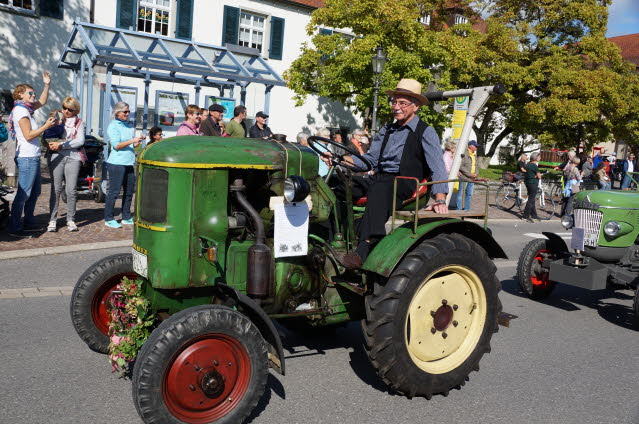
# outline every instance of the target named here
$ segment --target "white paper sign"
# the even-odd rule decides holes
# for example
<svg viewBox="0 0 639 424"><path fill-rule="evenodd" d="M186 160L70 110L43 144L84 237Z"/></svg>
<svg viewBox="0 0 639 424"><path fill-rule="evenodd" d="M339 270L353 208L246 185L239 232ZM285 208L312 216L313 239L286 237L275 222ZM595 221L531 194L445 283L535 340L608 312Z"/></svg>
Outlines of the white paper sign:
<svg viewBox="0 0 639 424"><path fill-rule="evenodd" d="M298 203L292 204L281 202L271 205L275 215L274 242L274 255L277 259L279 257L302 256L307 255L308 247L309 204L303 201Z"/></svg>

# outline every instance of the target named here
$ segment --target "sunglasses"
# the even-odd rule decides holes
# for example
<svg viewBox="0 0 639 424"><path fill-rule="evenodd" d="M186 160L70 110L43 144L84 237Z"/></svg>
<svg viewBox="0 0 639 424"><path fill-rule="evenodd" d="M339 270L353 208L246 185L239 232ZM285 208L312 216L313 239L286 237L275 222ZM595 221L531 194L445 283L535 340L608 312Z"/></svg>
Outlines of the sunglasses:
<svg viewBox="0 0 639 424"><path fill-rule="evenodd" d="M29 96L35 96L36 94L36 92L30 91L28 92Z"/></svg>
<svg viewBox="0 0 639 424"><path fill-rule="evenodd" d="M124 114L128 114L131 112L128 110L120 112Z"/></svg>
<svg viewBox="0 0 639 424"><path fill-rule="evenodd" d="M65 107L63 105L62 110L64 111L75 112L75 110L67 107Z"/></svg>

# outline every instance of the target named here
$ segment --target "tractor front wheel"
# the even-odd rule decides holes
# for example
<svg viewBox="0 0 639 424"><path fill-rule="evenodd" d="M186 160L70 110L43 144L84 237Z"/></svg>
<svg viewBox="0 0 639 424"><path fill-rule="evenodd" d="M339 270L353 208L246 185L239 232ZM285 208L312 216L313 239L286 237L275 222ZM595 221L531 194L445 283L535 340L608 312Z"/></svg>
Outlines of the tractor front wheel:
<svg viewBox="0 0 639 424"><path fill-rule="evenodd" d="M268 360L266 343L255 325L244 315L227 307L216 305L204 305L183 310L164 321L151 335L142 348L136 360L132 377L134 403L140 416L145 423L241 423L254 409L265 389L268 371Z"/></svg>
<svg viewBox="0 0 639 424"><path fill-rule="evenodd" d="M544 259L553 259L555 255L551 251L550 241L544 238L532 240L524 248L520 256L517 267L517 277L521 289L530 299L541 299L547 297L557 284L549 279L549 268L543 267L543 263Z"/></svg>
<svg viewBox="0 0 639 424"><path fill-rule="evenodd" d="M481 247L465 236L443 234L425 241L405 257L384 285L376 284L372 295L366 298L366 317L362 324L369 359L383 381L398 392L408 397L422 396L428 399L434 394L447 394L451 389L462 387L471 372L479 369L479 360L489 351L492 334L498 330L497 319L502 307L498 297L500 284L495 275L496 267Z"/></svg>
<svg viewBox="0 0 639 424"><path fill-rule="evenodd" d="M73 290L70 307L71 319L78 334L87 345L93 350L100 353L108 353L109 340L108 331L110 316L108 310L108 298L125 276L130 279L138 278L133 269L132 254L125 253L113 255L100 260L89 267L79 279Z"/></svg>

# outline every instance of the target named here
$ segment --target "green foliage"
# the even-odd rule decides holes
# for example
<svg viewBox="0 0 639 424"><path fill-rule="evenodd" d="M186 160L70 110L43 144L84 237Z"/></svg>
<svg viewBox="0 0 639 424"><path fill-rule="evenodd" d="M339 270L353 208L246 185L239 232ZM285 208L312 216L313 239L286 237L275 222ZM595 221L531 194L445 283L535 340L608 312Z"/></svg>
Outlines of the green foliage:
<svg viewBox="0 0 639 424"><path fill-rule="evenodd" d="M150 303L143 295L144 280L130 280L125 277L117 287L115 293L109 297L108 308L111 319L109 326L110 343L109 348L109 357L114 372L118 371L123 378L130 373L130 365L135 359L142 346L149 336L155 325L156 319L151 310Z"/></svg>
<svg viewBox="0 0 639 424"><path fill-rule="evenodd" d="M639 78L630 64L623 62L618 48L606 39L608 0L486 0L469 2L465 13L472 23L447 28L444 24L449 0L397 0L393 2L378 0L327 0L325 7L315 11L307 29L313 42L304 44L301 54L285 74L289 87L295 91L297 104L302 104L308 94L318 94L355 107L367 120L371 115L374 79L370 61L377 46L382 45L389 59L381 78L382 91L393 88L400 78L414 78L426 84L438 76L438 89L462 88L502 83L509 89L505 95L491 100L479 116L474 129L481 144L493 143L488 153L491 157L501 140L511 134L517 138L524 135L532 136L546 145L573 147L583 143L588 147L613 137L622 137L631 144L639 144ZM423 119L441 131L449 122L450 106L441 114L426 106L420 113ZM322 35L317 30L322 27L347 28L356 36L352 41L340 34ZM470 13L470 9L484 11L486 32L477 31L471 24L478 19ZM379 118L382 123L392 118L387 103L380 100ZM430 27L419 24L418 17L433 10Z"/></svg>

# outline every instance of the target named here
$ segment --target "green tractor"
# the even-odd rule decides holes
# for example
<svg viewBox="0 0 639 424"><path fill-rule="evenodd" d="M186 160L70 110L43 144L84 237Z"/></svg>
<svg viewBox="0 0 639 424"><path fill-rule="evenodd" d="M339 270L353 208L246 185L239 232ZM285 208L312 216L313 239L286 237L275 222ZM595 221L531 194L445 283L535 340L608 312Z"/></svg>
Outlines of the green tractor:
<svg viewBox="0 0 639 424"><path fill-rule="evenodd" d="M360 270L349 270L340 263L340 256L356 247L355 226L360 211L348 191L341 201L318 172L318 157L313 149L284 141L184 136L157 143L145 149L138 158L139 180L132 253L110 256L92 265L80 278L72 296L71 317L78 334L92 350L105 353L109 345L107 300L124 276L146 280L145 294L160 322L140 350L132 373L133 399L143 422L181 423L240 422L249 415L264 392L269 367L284 375L285 363L282 342L274 322L304 331L360 320L367 354L379 377L397 393L410 397L430 397L463 386L485 353L490 351L491 336L496 332L501 305L498 296L500 285L492 259L507 257L486 228L463 219L469 216L485 217L485 210L438 215L421 209L427 199L418 188L414 199L396 207L392 216L407 222L393 230L375 246ZM349 187L350 173L334 167L335 177ZM318 149L320 138L308 139L311 146ZM430 182L416 184L417 188L429 187Z"/></svg>
<svg viewBox="0 0 639 424"><path fill-rule="evenodd" d="M639 224L639 194L635 191L597 191L582 191L575 195L572 214L562 217L562 225L567 229L572 229L571 252L566 243L559 235L549 232L543 232L547 239L537 239L528 243L523 250L518 261L517 276L522 291L531 298L538 299L548 297L558 282L589 290L624 289L635 290L633 305L635 325L639 326Z"/></svg>

